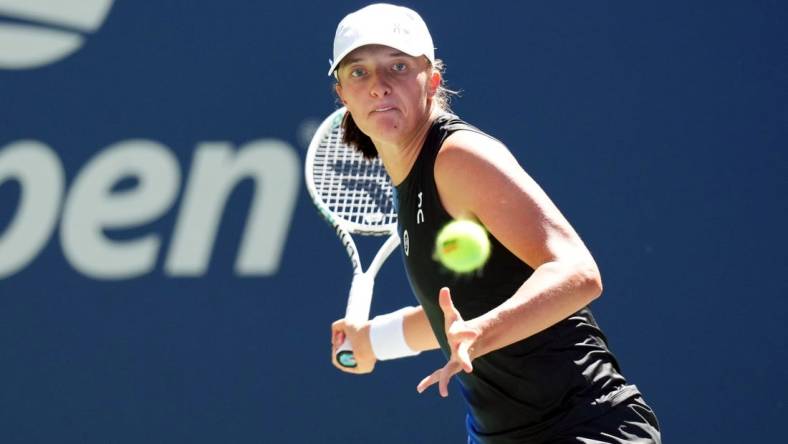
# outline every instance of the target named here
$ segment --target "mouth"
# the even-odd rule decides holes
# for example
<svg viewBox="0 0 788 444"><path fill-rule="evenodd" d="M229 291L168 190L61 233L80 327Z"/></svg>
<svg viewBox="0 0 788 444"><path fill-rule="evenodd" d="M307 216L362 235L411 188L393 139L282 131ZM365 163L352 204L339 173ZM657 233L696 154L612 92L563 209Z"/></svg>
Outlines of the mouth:
<svg viewBox="0 0 788 444"><path fill-rule="evenodd" d="M381 106L372 110L372 113L380 113L390 111L395 109L395 107L391 106Z"/></svg>

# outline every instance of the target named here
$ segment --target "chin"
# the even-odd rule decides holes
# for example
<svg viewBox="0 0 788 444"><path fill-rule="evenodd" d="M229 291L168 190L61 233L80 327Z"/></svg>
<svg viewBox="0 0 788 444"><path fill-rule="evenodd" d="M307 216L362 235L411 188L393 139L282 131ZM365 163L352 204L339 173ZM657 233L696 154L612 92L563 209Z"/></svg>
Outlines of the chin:
<svg viewBox="0 0 788 444"><path fill-rule="evenodd" d="M404 124L398 116L393 116L382 115L378 116L373 116L369 121L369 127L373 133L382 135L382 136L398 134L402 131Z"/></svg>

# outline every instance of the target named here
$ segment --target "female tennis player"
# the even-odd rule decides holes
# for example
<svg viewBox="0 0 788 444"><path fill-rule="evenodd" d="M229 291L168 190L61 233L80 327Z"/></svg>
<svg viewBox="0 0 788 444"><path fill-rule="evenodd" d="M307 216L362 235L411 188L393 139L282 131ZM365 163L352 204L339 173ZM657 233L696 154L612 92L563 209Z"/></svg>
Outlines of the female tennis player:
<svg viewBox="0 0 788 444"><path fill-rule="evenodd" d="M626 381L588 307L603 291L599 270L582 240L546 194L521 167L504 144L448 112L447 94L429 30L418 14L408 8L376 3L348 15L337 26L330 74L336 77L336 92L349 112L344 121L345 140L368 157L380 157L395 187L402 252L409 280L419 304L352 326L340 319L331 326L334 350L347 337L352 344L357 366L351 369L333 362L340 370L353 373L370 373L378 360L397 358L440 347L448 358L447 364L422 380L416 388L420 393L436 383L441 396L448 396L448 383L456 375L469 408L466 424L469 443L660 443L660 434L656 418L636 387ZM482 223L491 235L492 253L483 269L471 275L455 275L432 259L436 233L450 220L468 217Z"/></svg>

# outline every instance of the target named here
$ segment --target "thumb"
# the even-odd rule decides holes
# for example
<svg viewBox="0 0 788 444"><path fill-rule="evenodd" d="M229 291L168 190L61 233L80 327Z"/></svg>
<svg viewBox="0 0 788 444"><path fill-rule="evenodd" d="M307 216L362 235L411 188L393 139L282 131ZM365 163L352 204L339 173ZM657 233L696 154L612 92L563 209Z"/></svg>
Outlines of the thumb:
<svg viewBox="0 0 788 444"><path fill-rule="evenodd" d="M340 345L344 342L345 338L345 332L344 334L345 326L345 322L343 318L334 322L331 327L332 333L332 345L336 347Z"/></svg>

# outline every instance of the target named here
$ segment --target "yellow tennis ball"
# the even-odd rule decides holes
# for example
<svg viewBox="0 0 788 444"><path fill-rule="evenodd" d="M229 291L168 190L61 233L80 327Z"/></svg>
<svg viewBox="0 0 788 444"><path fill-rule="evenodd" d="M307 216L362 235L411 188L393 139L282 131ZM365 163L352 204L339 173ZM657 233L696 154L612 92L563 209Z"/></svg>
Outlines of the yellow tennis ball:
<svg viewBox="0 0 788 444"><path fill-rule="evenodd" d="M436 258L448 269L457 273L469 273L482 267L489 257L491 248L489 239L485 228L472 220L454 220L441 229L436 238Z"/></svg>

